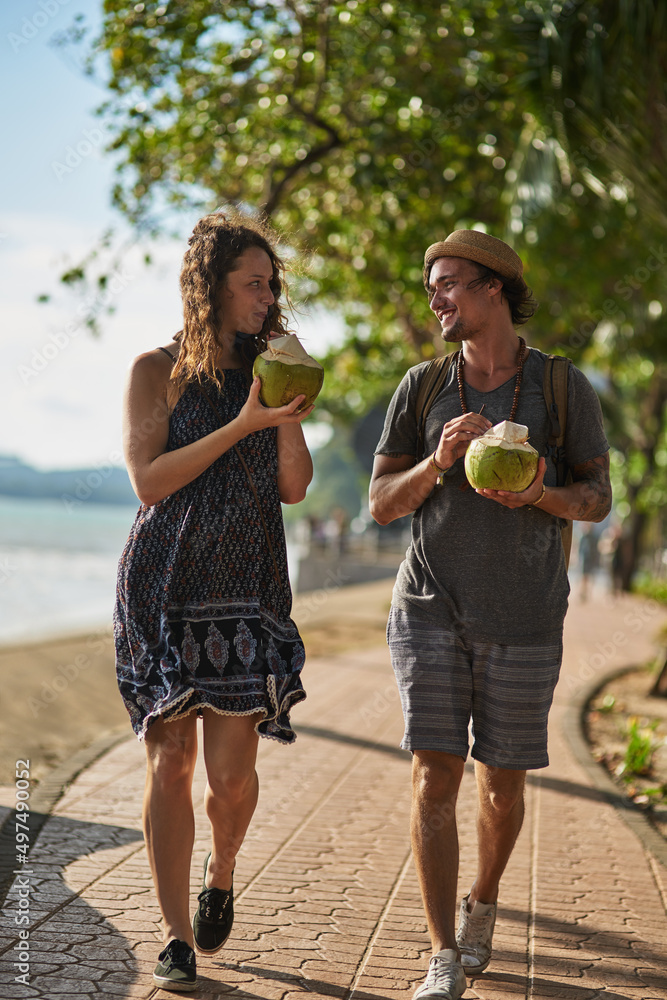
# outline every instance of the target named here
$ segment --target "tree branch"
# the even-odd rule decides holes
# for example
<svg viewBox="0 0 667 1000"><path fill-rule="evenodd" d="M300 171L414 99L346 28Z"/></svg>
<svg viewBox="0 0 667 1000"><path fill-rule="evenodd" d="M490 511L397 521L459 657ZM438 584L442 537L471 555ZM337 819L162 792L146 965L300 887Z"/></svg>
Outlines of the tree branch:
<svg viewBox="0 0 667 1000"><path fill-rule="evenodd" d="M315 115L299 107L297 103L292 103L306 119L329 133L329 140L311 148L303 159L295 162L289 167L284 167L284 174L275 186L271 183L273 175L272 173L262 210L269 217L276 209L286 187L295 176L303 169L318 161L335 148L343 147L344 143L342 139L333 127L322 121Z"/></svg>

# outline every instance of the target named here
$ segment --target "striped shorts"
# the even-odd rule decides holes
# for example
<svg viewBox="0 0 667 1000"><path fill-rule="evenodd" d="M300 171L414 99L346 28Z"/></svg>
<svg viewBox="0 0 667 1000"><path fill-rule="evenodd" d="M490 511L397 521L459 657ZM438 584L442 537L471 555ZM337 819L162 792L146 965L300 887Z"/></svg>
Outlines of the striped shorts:
<svg viewBox="0 0 667 1000"><path fill-rule="evenodd" d="M392 607L387 628L387 637L405 719L405 734L401 745L404 749L441 751L466 758L469 750L468 729L472 719L472 757L489 766L521 770L545 767L549 763L547 751L547 722L562 659L562 641L542 646L513 646L467 641L456 634L418 618L396 607Z"/></svg>

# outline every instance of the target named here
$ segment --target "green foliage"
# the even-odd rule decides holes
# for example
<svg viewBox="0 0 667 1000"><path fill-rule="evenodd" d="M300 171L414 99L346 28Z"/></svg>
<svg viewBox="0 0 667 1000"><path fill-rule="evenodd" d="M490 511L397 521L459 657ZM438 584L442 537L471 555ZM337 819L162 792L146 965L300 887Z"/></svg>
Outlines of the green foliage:
<svg viewBox="0 0 667 1000"><path fill-rule="evenodd" d="M503 167L511 155L522 114L509 93L511 64L516 61L495 46L498 4L487 0L475 4L339 2L207 3L196 0L167 5L151 2L130 7L126 3L107 0L101 48L109 56L111 98L101 111L111 118L116 135L111 145L119 154L119 179L113 198L129 219L155 229L166 204L200 211L231 203L267 212L282 232L296 233L313 255L311 275L304 290L324 305L342 309L372 308L370 323L388 344L398 333L411 344L414 360L433 354L434 326L421 285L421 257L424 247L456 226L476 222L502 228ZM505 4L508 13L520 5Z"/></svg>
<svg viewBox="0 0 667 1000"><path fill-rule="evenodd" d="M644 787L639 796L634 797L635 802L642 805L646 804L650 807L658 805L663 805L667 800L667 784L651 787Z"/></svg>
<svg viewBox="0 0 667 1000"><path fill-rule="evenodd" d="M659 721L657 720L643 725L638 717L634 716L629 719L626 733L627 743L623 760L616 773L627 781L635 775L645 776L651 773L652 760L654 752L662 744L654 738Z"/></svg>
<svg viewBox="0 0 667 1000"><path fill-rule="evenodd" d="M283 511L288 522L311 517L325 521L337 508L345 511L350 520L357 516L368 492L368 477L363 472L358 463L349 439L349 432L341 429L325 444L316 450L313 457L314 465L314 478L304 501L293 507L284 506Z"/></svg>
<svg viewBox="0 0 667 1000"><path fill-rule="evenodd" d="M77 283L85 281L85 270L80 266L72 268L61 275L61 282L66 285L73 285Z"/></svg>
<svg viewBox="0 0 667 1000"><path fill-rule="evenodd" d="M663 604L667 604L667 580L662 579L658 579L647 574L640 574L634 582L633 587L633 592L640 595L651 599ZM667 638L667 633L664 637Z"/></svg>
<svg viewBox="0 0 667 1000"><path fill-rule="evenodd" d="M600 194L631 191L644 212L649 212L655 226L663 230L667 219L666 209L667 181L664 168L667 161L667 136L665 129L667 50L667 7L659 0L600 0L590 3L525 3L524 50L533 69L543 110L550 119L553 131L567 154L569 167L591 188L602 186Z"/></svg>
<svg viewBox="0 0 667 1000"><path fill-rule="evenodd" d="M531 114L513 164L512 225L533 248L530 273L550 276L555 298L549 310L564 338L558 349L600 372L606 381L600 392L614 454L614 492L617 514L626 522L624 584L628 588L643 544L649 548L655 515L667 498L664 464L667 396L667 343L664 312L667 254L664 249L667 144L665 128L665 76L667 69L667 8L656 0L602 0L596 3L526 3L518 43L527 60L531 85L528 90Z"/></svg>
<svg viewBox="0 0 667 1000"><path fill-rule="evenodd" d="M386 340L387 330L381 332L364 324L355 324L354 331L342 346L333 348L322 360L326 373L324 388L317 404L327 411L334 420L347 423L364 415L372 404L384 405L388 404L391 394L409 366L415 363L415 358L408 345L397 336L388 344ZM362 387L358 376L361 369L365 374Z"/></svg>
<svg viewBox="0 0 667 1000"><path fill-rule="evenodd" d="M638 227L634 192L608 164L618 156L619 127L602 140L594 130L609 132L606 109L625 90L615 59L629 45L606 26L616 4L591 5L481 2L451 5L429 0L407 4L305 0L301 3L203 2L129 4L107 0L100 49L108 60L110 99L100 111L111 120L120 173L113 197L121 210L149 233L159 228L166 209L174 205L198 212L230 203L269 213L278 227L312 252L311 274L298 291L342 313L351 326L350 348L356 349L356 313L365 309L378 346L388 349L402 339L413 362L432 355L440 340L421 287L421 256L426 245L454 228L480 224L516 243L526 260L529 279L543 305L533 336L538 344L580 358L600 318L636 325L625 307L626 295L645 302L665 280L633 280L646 223ZM583 81L593 65L612 66L614 84L596 120L591 102L601 86ZM361 354L356 368L345 373L371 405L367 376L373 353ZM579 104L568 95L586 96L590 129L581 132Z"/></svg>

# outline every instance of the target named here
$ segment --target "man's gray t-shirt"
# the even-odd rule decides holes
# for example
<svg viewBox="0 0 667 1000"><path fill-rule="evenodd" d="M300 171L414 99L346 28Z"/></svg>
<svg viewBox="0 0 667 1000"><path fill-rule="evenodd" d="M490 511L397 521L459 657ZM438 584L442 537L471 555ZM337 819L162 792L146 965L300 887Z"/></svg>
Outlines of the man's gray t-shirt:
<svg viewBox="0 0 667 1000"><path fill-rule="evenodd" d="M568 600L569 588L558 519L537 507L508 508L475 492L467 483L461 457L413 515L410 546L400 567L393 595L393 605L473 640L512 645L534 645L560 638ZM599 401L586 377L570 364L565 451L569 467L594 459L608 451ZM408 370L390 403L376 454L415 454L417 443L416 402L420 378L428 362ZM542 455L546 455L549 423L543 390L545 354L532 348L526 359L515 422L529 426L529 443ZM445 384L427 415L424 456L434 453L444 424L462 413L454 365ZM509 417L515 386L514 377L489 393L480 392L465 384L467 409L478 413L484 404L484 414L494 425ZM548 459L544 485L556 486L555 464Z"/></svg>

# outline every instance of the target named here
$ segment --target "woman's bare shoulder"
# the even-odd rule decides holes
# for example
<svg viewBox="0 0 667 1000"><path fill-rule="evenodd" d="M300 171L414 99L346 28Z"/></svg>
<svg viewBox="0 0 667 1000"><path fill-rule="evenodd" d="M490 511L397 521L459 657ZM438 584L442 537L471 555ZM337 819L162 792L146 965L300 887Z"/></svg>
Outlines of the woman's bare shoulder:
<svg viewBox="0 0 667 1000"><path fill-rule="evenodd" d="M142 390L150 390L164 400L170 415L186 387L185 383L177 382L172 379L172 371L179 352L179 343L173 340L167 344L144 353L135 358L131 366L130 379Z"/></svg>
<svg viewBox="0 0 667 1000"><path fill-rule="evenodd" d="M142 353L135 357L130 364L130 371L133 375L145 378L169 379L178 350L178 345L172 341L163 347L158 347Z"/></svg>

